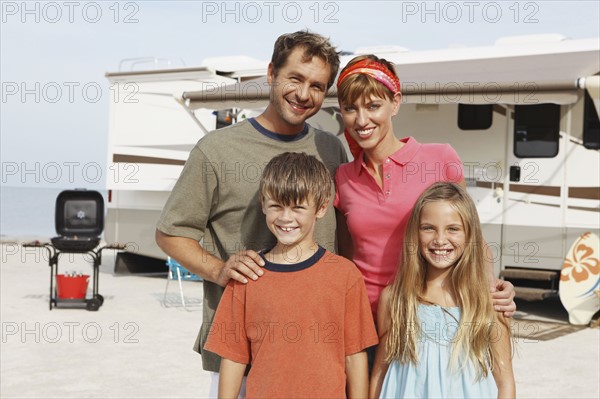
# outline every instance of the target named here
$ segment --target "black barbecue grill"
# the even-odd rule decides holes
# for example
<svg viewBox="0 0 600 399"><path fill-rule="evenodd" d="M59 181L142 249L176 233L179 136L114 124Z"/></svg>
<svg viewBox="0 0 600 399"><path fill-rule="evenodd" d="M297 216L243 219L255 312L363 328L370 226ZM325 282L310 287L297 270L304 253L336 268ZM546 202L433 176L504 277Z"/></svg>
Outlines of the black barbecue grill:
<svg viewBox="0 0 600 399"><path fill-rule="evenodd" d="M50 289L49 308L56 307L60 304L64 304L70 307L84 307L88 310L96 311L103 303L104 298L98 293L98 281L99 267L101 263L101 252L105 249L124 249L125 245L117 244L106 245L97 249L104 226L104 200L101 194L95 190L64 190L57 196L55 212L55 225L56 231L59 236L51 238L51 242L41 242L37 241L23 244L23 246L45 248L49 255L50 277ZM63 253L85 253L90 255L93 261L93 291L91 299L64 299L58 297L54 284L58 274L58 264L59 256Z"/></svg>
<svg viewBox="0 0 600 399"><path fill-rule="evenodd" d="M87 252L92 250L98 246L104 226L104 200L101 194L96 191L80 190L68 190L60 193L57 198L56 202L55 219L55 228L59 236L51 239L53 246L58 250L65 252Z"/></svg>

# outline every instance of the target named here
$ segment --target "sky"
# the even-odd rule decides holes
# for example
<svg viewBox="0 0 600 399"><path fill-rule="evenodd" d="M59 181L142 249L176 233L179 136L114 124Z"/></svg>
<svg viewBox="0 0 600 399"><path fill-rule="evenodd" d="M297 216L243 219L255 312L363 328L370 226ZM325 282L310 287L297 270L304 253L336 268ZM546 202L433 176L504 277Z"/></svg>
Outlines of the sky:
<svg viewBox="0 0 600 399"><path fill-rule="evenodd" d="M226 2L220 1L2 1L0 59L2 88L0 157L2 166L1 186L104 189L107 175L108 110L112 95L105 73L118 71L123 60L141 57L153 57L169 61L171 67L199 66L205 58L236 55L243 55L266 61L270 59L273 43L280 34L307 28L330 37L339 50L352 51L360 47L382 45L395 45L417 51L452 47L493 45L496 39L507 36L557 33L572 38L600 38L600 10L598 1L331 1L276 1Z"/></svg>

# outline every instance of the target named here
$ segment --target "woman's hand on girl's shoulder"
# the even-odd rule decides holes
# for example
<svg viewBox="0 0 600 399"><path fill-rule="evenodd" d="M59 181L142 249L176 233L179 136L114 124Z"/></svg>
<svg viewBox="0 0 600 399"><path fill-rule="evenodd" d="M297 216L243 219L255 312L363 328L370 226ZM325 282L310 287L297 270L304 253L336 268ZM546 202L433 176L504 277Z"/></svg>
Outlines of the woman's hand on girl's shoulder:
<svg viewBox="0 0 600 399"><path fill-rule="evenodd" d="M515 290L513 284L508 281L497 279L495 283L494 287L492 287L492 296L494 308L497 312L502 312L505 317L512 317L516 311L516 304L514 301L515 294Z"/></svg>

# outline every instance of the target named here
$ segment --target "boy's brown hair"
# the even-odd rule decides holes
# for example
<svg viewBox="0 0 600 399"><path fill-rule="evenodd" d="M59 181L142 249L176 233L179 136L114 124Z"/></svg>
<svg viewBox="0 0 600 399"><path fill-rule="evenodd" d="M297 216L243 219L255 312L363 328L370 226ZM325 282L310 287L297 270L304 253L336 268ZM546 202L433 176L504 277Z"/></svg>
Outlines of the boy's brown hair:
<svg viewBox="0 0 600 399"><path fill-rule="evenodd" d="M315 205L317 209L328 204L331 198L333 185L331 175L325 165L314 156L303 153L286 152L275 157L267 164L262 175L259 188L259 197L261 205L265 202L267 197L285 206L304 203Z"/></svg>

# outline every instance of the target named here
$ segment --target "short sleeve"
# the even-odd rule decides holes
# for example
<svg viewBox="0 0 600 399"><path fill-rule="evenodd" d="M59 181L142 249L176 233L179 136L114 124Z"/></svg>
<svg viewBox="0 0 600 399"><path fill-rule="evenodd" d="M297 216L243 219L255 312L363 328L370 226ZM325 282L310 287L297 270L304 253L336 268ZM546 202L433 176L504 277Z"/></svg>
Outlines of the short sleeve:
<svg viewBox="0 0 600 399"><path fill-rule="evenodd" d="M182 172L167 201L157 224L157 229L168 235L186 237L200 241L203 237L211 212L212 207L218 202L217 187L217 179L215 168L197 144L191 152Z"/></svg>
<svg viewBox="0 0 600 399"><path fill-rule="evenodd" d="M345 215L347 212L346 208L347 202L344 197L347 196L349 182L352 180L352 170L355 168L354 163L346 163L338 167L334 176L335 189L336 189L333 205L338 210ZM346 194L343 194L345 190Z"/></svg>
<svg viewBox="0 0 600 399"><path fill-rule="evenodd" d="M345 355L348 356L354 354L378 343L378 339L368 297L363 279L358 270L356 270L357 278L353 279L354 283L351 285L346 294L345 323L344 339L345 345Z"/></svg>
<svg viewBox="0 0 600 399"><path fill-rule="evenodd" d="M340 199L339 186L340 188L339 181L339 177L341 168L338 167L334 177L335 189L335 193L333 205L338 210L342 211L340 207Z"/></svg>
<svg viewBox="0 0 600 399"><path fill-rule="evenodd" d="M250 363L251 354L250 349L250 343L245 334L245 285L232 280L227 286L220 301L214 318L208 333L208 337L203 349L217 354L222 357L238 363L246 364Z"/></svg>
<svg viewBox="0 0 600 399"><path fill-rule="evenodd" d="M450 144L446 144L444 150L444 170L443 172L445 179L443 180L458 183L464 180L464 167L462 162L459 156L455 150Z"/></svg>

